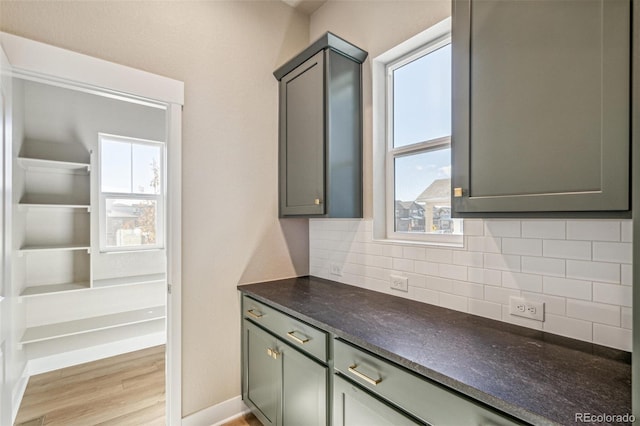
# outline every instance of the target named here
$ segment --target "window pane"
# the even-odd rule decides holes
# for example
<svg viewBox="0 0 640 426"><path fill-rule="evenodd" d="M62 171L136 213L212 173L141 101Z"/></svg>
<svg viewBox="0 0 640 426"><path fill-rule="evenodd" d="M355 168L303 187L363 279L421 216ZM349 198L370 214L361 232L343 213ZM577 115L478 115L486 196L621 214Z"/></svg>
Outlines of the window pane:
<svg viewBox="0 0 640 426"><path fill-rule="evenodd" d="M143 194L160 194L161 190L160 151L160 146L156 145L138 144L133 144L133 192Z"/></svg>
<svg viewBox="0 0 640 426"><path fill-rule="evenodd" d="M427 233L434 234L462 234L462 219L451 219L451 201L450 197L451 177L451 148L443 148L395 158L394 170L395 176L395 232Z"/></svg>
<svg viewBox="0 0 640 426"><path fill-rule="evenodd" d="M153 245L157 245L157 200L125 199L112 199L106 198L106 243L107 247L120 247Z"/></svg>
<svg viewBox="0 0 640 426"><path fill-rule="evenodd" d="M103 139L101 153L101 188L102 192L131 193L131 144Z"/></svg>
<svg viewBox="0 0 640 426"><path fill-rule="evenodd" d="M407 64L393 71L393 147L399 147L450 135L451 131L451 45L449 44Z"/></svg>

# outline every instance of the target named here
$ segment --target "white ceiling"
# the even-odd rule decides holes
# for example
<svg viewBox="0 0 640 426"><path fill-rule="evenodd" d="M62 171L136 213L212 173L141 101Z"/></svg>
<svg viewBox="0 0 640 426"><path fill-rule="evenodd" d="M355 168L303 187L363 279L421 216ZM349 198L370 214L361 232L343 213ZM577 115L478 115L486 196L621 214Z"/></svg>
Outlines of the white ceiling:
<svg viewBox="0 0 640 426"><path fill-rule="evenodd" d="M307 15L310 15L323 5L328 0L281 0L290 6L303 13Z"/></svg>

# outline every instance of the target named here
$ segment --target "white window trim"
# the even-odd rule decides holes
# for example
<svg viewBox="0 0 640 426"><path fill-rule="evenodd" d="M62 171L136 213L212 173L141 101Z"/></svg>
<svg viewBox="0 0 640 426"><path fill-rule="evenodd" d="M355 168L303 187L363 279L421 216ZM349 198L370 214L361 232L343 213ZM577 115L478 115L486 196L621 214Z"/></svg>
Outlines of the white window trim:
<svg viewBox="0 0 640 426"><path fill-rule="evenodd" d="M451 18L447 18L377 57L373 61L373 110L374 114L373 133L374 168L373 179L373 202L374 224L373 235L374 239L383 242L399 242L404 243L455 246L463 246L463 235L407 233L395 232L394 157L426 151L450 143L451 137L449 136L393 149L390 145L392 140L392 106L388 101L392 93L392 71L424 55L443 47L451 42Z"/></svg>
<svg viewBox="0 0 640 426"><path fill-rule="evenodd" d="M99 142L98 147L98 161L99 169L97 175L98 184L97 189L99 201L99 244L101 253L113 253L146 251L164 249L164 223L166 191L166 165L165 161L166 155L166 146L165 142L123 136L104 133L98 133ZM103 138L130 143L145 145L160 146L160 170L161 190L160 194L132 193L102 192L102 161L101 159ZM115 247L106 246L106 200L114 198L121 199L133 199L156 200L156 239L157 243L153 245L146 245Z"/></svg>

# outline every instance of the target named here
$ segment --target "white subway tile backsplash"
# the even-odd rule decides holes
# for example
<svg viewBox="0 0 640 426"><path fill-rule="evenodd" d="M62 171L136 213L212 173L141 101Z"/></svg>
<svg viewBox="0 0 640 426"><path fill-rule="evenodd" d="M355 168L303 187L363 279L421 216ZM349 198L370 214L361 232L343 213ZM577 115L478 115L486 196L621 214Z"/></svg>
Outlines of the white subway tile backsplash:
<svg viewBox="0 0 640 426"><path fill-rule="evenodd" d="M502 238L502 253L507 254L537 256L542 256L542 240L536 239L507 238L506 238Z"/></svg>
<svg viewBox="0 0 640 426"><path fill-rule="evenodd" d="M468 298L446 293L441 293L439 296L439 302L440 306L458 311L467 312L468 310L467 302Z"/></svg>
<svg viewBox="0 0 640 426"><path fill-rule="evenodd" d="M435 305L439 305L439 297L440 293L438 291L434 291L429 289L421 288L415 288L413 291L415 295L415 299L418 301Z"/></svg>
<svg viewBox="0 0 640 426"><path fill-rule="evenodd" d="M542 275L562 277L565 275L565 261L560 259L547 258L541 257L522 257L522 272Z"/></svg>
<svg viewBox="0 0 640 426"><path fill-rule="evenodd" d="M566 265L566 276L569 278L573 278L612 283L620 283L620 265L618 264L595 262L567 260Z"/></svg>
<svg viewBox="0 0 640 426"><path fill-rule="evenodd" d="M565 229L567 224L563 221L553 220L527 220L522 222L521 226L522 230L522 237L525 238L559 239L565 239L566 234Z"/></svg>
<svg viewBox="0 0 640 426"><path fill-rule="evenodd" d="M403 247L403 257L407 259L410 259L424 261L426 258L426 252L425 248L417 247Z"/></svg>
<svg viewBox="0 0 640 426"><path fill-rule="evenodd" d="M476 237L468 236L467 239L467 247L469 251L475 251L487 253L501 253L501 239L492 237Z"/></svg>
<svg viewBox="0 0 640 426"><path fill-rule="evenodd" d="M500 237L521 237L521 228L520 221L504 220L485 220L485 235L489 236Z"/></svg>
<svg viewBox="0 0 640 426"><path fill-rule="evenodd" d="M463 225L463 232L465 236L484 236L484 222L480 219L465 219Z"/></svg>
<svg viewBox="0 0 640 426"><path fill-rule="evenodd" d="M446 249L434 249L430 248L426 250L426 260L431 262L442 263L452 263L452 250Z"/></svg>
<svg viewBox="0 0 640 426"><path fill-rule="evenodd" d="M619 306L597 303L586 301L567 299L566 314L569 317L598 323L611 325L619 327L621 324L621 311Z"/></svg>
<svg viewBox="0 0 640 426"><path fill-rule="evenodd" d="M362 261L365 265L370 266L375 266L385 268L392 268L392 258L387 257L383 256L367 255L362 255Z"/></svg>
<svg viewBox="0 0 640 426"><path fill-rule="evenodd" d="M617 243L593 242L593 260L596 261L621 263L628 264L632 263L632 243Z"/></svg>
<svg viewBox="0 0 640 426"><path fill-rule="evenodd" d="M473 299L469 299L468 304L468 312L472 314L496 320L501 320L502 312L502 305L498 303L489 302L482 300Z"/></svg>
<svg viewBox="0 0 640 426"><path fill-rule="evenodd" d="M453 285L452 280L436 277L427 276L426 281L426 285L425 283L426 288L437 291L444 292L452 293Z"/></svg>
<svg viewBox="0 0 640 426"><path fill-rule="evenodd" d="M628 286L616 285L601 283L593 283L593 301L628 307L632 307L632 287Z"/></svg>
<svg viewBox="0 0 640 426"><path fill-rule="evenodd" d="M469 281L476 283L498 286L502 285L502 278L501 271L497 270L482 269L476 268L468 268L468 277Z"/></svg>
<svg viewBox="0 0 640 426"><path fill-rule="evenodd" d="M389 244L380 244L383 246L383 250L382 254L383 256L399 258L403 256L403 247L401 246Z"/></svg>
<svg viewBox="0 0 640 426"><path fill-rule="evenodd" d="M513 272L502 272L502 284L504 287L526 291L535 292L542 292L542 276L538 275L529 274Z"/></svg>
<svg viewBox="0 0 640 426"><path fill-rule="evenodd" d="M490 269L520 271L520 256L498 254L488 253L484 253L484 264L485 268Z"/></svg>
<svg viewBox="0 0 640 426"><path fill-rule="evenodd" d="M453 281L453 293L462 296L475 299L484 299L484 286L480 284L471 283L464 281Z"/></svg>
<svg viewBox="0 0 640 426"><path fill-rule="evenodd" d="M633 321L633 316L632 309L627 307L622 307L621 310L621 324L622 328L628 329L632 329Z"/></svg>
<svg viewBox="0 0 640 426"><path fill-rule="evenodd" d="M624 242L632 242L633 230L632 220L622 220L621 223L621 241Z"/></svg>
<svg viewBox="0 0 640 426"><path fill-rule="evenodd" d="M619 349L627 351L632 351L632 334L631 330L594 323L593 326L593 341L594 343Z"/></svg>
<svg viewBox="0 0 640 426"><path fill-rule="evenodd" d="M551 314L545 315L545 321L543 324L544 331L568 337L577 338L577 339L591 341L593 336L592 322Z"/></svg>
<svg viewBox="0 0 640 426"><path fill-rule="evenodd" d="M414 261L415 272L418 273L428 275L437 276L439 273L438 263L428 262Z"/></svg>
<svg viewBox="0 0 640 426"><path fill-rule="evenodd" d="M616 220L571 220L567 222L567 239L574 240L610 241L620 241L621 233L620 221Z"/></svg>
<svg viewBox="0 0 640 426"><path fill-rule="evenodd" d="M581 260L591 260L591 251L592 245L590 241L580 241L558 240L543 240L543 251L542 255L546 257L557 258Z"/></svg>
<svg viewBox="0 0 640 426"><path fill-rule="evenodd" d="M544 276L543 279L543 292L547 294L574 298L587 300L591 300L592 294L592 289L591 282L587 281Z"/></svg>
<svg viewBox="0 0 640 426"><path fill-rule="evenodd" d="M632 265L627 265L623 264L622 266L621 264L621 284L624 285L631 286L632 284L632 276L633 270Z"/></svg>
<svg viewBox="0 0 640 426"><path fill-rule="evenodd" d="M457 265L476 267L483 267L483 252L476 252L457 250L459 251L453 251L453 263Z"/></svg>
<svg viewBox="0 0 640 426"><path fill-rule="evenodd" d="M457 280L467 280L467 268L463 266L454 265L446 264L439 264L438 269L439 267L439 275L444 278L447 278Z"/></svg>
<svg viewBox="0 0 640 426"><path fill-rule="evenodd" d="M309 269L311 274L388 294L470 313L481 316L617 348L630 348L632 323L631 292L632 279L631 252L632 226L630 220L536 220L466 219L463 226L465 246L453 248L372 240L372 220L312 219L309 223ZM509 315L509 296L518 296L545 303L546 320L541 322ZM390 290L390 274L408 277L408 293ZM329 274L330 263L342 265L343 277Z"/></svg>
<svg viewBox="0 0 640 426"><path fill-rule="evenodd" d="M410 272L414 272L414 261L409 259L393 258L392 261L393 269L401 271Z"/></svg>
<svg viewBox="0 0 640 426"><path fill-rule="evenodd" d="M509 305L509 298L512 296L520 297L521 295L520 291L516 290L503 288L499 287L490 286L486 285L484 289L485 300L497 303L504 305Z"/></svg>

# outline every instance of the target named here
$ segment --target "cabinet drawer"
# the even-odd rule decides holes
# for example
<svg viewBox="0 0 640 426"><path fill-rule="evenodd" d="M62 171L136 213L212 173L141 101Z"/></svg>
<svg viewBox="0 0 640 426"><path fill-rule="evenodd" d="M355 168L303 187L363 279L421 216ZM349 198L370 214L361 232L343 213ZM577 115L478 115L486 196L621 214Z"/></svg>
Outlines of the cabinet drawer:
<svg viewBox="0 0 640 426"><path fill-rule="evenodd" d="M243 294L243 317L265 328L300 350L309 354L324 362L327 362L327 343L328 337L327 333L272 308Z"/></svg>
<svg viewBox="0 0 640 426"><path fill-rule="evenodd" d="M334 346L334 367L344 375L359 384L426 422L435 425L513 425L517 423L456 393L407 371L391 363L340 340L336 340Z"/></svg>

